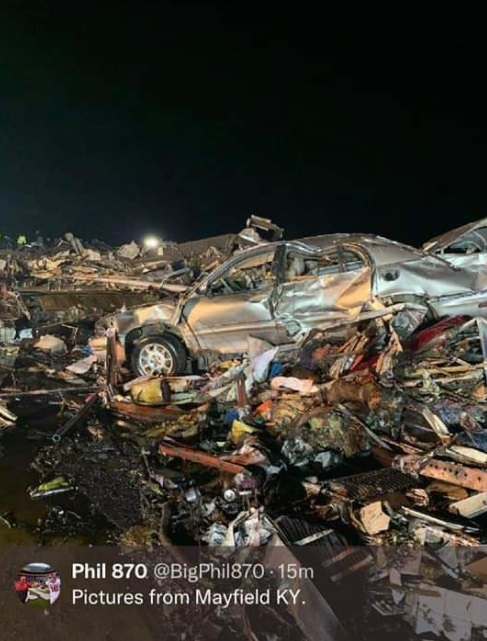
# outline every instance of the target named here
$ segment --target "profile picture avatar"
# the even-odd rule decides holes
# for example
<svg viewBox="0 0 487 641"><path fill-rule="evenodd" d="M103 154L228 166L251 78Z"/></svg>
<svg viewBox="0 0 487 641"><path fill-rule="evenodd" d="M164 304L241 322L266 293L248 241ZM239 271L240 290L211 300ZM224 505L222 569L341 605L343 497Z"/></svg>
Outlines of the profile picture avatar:
<svg viewBox="0 0 487 641"><path fill-rule="evenodd" d="M14 583L14 587L17 595L21 602L33 607L46 608L54 604L59 597L61 588L61 581L57 572L50 565L43 563L30 563L20 570Z"/></svg>

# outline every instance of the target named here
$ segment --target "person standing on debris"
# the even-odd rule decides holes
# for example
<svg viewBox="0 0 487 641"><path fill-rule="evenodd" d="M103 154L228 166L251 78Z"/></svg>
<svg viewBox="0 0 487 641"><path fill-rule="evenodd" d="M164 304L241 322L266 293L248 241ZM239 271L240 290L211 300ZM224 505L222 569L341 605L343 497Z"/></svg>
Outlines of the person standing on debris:
<svg viewBox="0 0 487 641"><path fill-rule="evenodd" d="M26 235L22 234L20 235L19 235L17 239L17 243L18 247L25 246L27 243L27 239Z"/></svg>
<svg viewBox="0 0 487 641"><path fill-rule="evenodd" d="M38 230L35 232L36 240L33 244L39 247L43 247L44 245L44 240L39 230Z"/></svg>

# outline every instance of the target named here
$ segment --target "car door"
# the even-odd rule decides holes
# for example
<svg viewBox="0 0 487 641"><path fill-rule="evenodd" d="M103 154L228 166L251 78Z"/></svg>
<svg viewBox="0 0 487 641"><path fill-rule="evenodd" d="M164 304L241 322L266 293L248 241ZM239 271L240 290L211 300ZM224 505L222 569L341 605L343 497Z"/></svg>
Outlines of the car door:
<svg viewBox="0 0 487 641"><path fill-rule="evenodd" d="M182 316L200 348L231 354L247 351L247 340L249 336L258 337L273 343L279 341L272 306L272 293L276 282L275 273L275 259L276 245L265 245L245 252L231 259L213 273L203 285L203 291L187 300L182 311Z"/></svg>
<svg viewBox="0 0 487 641"><path fill-rule="evenodd" d="M366 302L370 301L372 296L372 265L370 257L366 251L357 246L336 241L332 247L320 251L301 244L288 244L283 258L282 280L276 289L275 300L275 316L280 329L284 329L291 338L315 328L323 328L347 322L356 318Z"/></svg>

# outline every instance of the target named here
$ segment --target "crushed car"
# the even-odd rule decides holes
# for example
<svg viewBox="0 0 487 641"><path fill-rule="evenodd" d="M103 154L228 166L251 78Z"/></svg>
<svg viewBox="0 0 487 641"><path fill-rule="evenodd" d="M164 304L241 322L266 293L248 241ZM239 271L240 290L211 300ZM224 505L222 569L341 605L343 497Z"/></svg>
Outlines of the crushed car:
<svg viewBox="0 0 487 641"><path fill-rule="evenodd" d="M298 240L263 243L240 251L208 273L203 273L192 286L178 288L184 290L157 303L139 306L103 318L97 325L100 335L110 327L115 328L124 347L127 361L138 375L174 375L188 372L188 363L196 362L200 369L206 368L216 356L232 356L246 352L249 335L279 346L298 342L315 329L329 329L384 313L379 308L408 303L432 319L455 315L482 316L487 313L487 266L465 261L460 267L434 252L417 249L379 236L351 234L332 234Z"/></svg>

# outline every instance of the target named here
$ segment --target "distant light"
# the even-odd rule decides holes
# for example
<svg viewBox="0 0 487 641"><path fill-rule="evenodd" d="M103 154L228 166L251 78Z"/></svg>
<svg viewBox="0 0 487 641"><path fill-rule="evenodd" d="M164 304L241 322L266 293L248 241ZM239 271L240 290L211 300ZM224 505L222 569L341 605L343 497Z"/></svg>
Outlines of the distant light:
<svg viewBox="0 0 487 641"><path fill-rule="evenodd" d="M161 243L160 239L154 236L148 236L143 240L143 244L146 249L154 249L158 248Z"/></svg>

